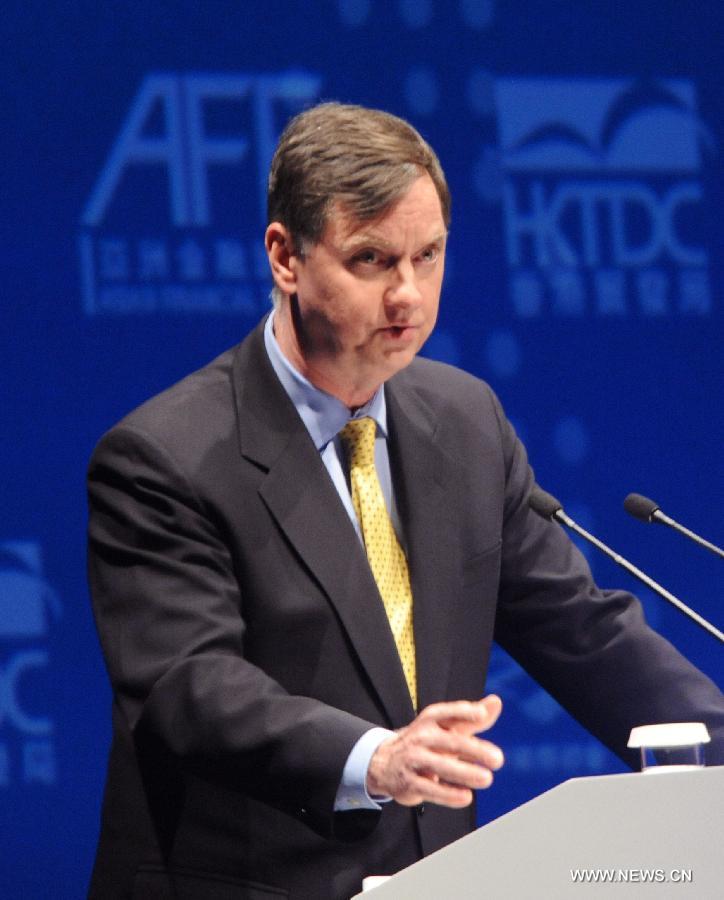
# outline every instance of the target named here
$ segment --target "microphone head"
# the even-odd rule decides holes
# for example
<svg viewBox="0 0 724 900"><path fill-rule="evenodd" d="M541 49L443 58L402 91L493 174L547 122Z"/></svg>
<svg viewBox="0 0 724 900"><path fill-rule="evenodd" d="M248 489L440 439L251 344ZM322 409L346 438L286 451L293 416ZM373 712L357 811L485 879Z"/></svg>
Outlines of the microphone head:
<svg viewBox="0 0 724 900"><path fill-rule="evenodd" d="M554 497L545 491L537 485L534 485L529 497L529 505L533 511L542 517L549 520L553 518L558 511L562 509L562 504Z"/></svg>
<svg viewBox="0 0 724 900"><path fill-rule="evenodd" d="M659 509L659 505L654 501L642 495L635 493L631 493L625 498L624 505L624 509L632 516L645 522L652 522L654 514Z"/></svg>

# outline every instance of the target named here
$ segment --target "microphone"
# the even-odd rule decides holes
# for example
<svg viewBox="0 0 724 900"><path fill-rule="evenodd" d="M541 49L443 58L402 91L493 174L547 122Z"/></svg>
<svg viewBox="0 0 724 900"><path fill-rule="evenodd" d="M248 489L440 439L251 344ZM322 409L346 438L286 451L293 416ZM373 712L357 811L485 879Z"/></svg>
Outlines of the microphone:
<svg viewBox="0 0 724 900"><path fill-rule="evenodd" d="M565 525L607 555L631 574L720 641L724 644L724 634L718 629L622 556L579 525L565 513L560 502L554 497L535 484L529 497L529 507L543 518L549 520L555 520Z"/></svg>
<svg viewBox="0 0 724 900"><path fill-rule="evenodd" d="M645 522L656 522L667 525L717 555L724 558L724 550L700 536L663 513L656 502L646 497L636 493L631 493L625 498L624 505L625 510L635 518Z"/></svg>

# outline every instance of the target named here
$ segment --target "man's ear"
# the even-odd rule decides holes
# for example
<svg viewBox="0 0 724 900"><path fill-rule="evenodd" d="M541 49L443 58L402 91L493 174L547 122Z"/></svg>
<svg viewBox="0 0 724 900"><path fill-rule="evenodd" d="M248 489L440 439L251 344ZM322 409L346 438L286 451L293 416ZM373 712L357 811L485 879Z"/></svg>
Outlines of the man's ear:
<svg viewBox="0 0 724 900"><path fill-rule="evenodd" d="M274 282L277 288L285 295L293 295L296 291L296 264L299 258L293 248L293 241L287 228L279 222L272 222L267 228L265 234L265 246L269 261Z"/></svg>

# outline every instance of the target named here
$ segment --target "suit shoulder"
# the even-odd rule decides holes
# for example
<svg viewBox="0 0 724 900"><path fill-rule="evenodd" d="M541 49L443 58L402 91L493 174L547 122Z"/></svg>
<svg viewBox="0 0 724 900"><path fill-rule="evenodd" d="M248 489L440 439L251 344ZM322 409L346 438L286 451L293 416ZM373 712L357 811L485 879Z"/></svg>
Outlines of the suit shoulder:
<svg viewBox="0 0 724 900"><path fill-rule="evenodd" d="M233 381L233 362L238 346L226 351L210 362L144 402L125 416L107 431L99 442L99 447L119 434L135 434L155 444L169 448L179 448L185 445L193 445L224 433L230 434L233 429L234 416Z"/></svg>

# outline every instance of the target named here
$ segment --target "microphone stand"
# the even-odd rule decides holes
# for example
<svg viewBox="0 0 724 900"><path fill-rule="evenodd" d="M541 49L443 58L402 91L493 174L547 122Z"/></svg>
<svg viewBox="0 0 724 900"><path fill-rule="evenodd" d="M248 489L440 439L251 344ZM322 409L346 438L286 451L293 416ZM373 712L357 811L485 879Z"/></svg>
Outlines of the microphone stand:
<svg viewBox="0 0 724 900"><path fill-rule="evenodd" d="M569 528L593 545L635 577L695 622L702 628L724 644L724 634L718 629L626 559L579 525L565 513L560 502L551 495L536 486L529 497L529 506L544 519L555 520Z"/></svg>

